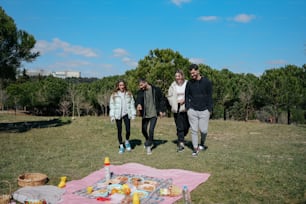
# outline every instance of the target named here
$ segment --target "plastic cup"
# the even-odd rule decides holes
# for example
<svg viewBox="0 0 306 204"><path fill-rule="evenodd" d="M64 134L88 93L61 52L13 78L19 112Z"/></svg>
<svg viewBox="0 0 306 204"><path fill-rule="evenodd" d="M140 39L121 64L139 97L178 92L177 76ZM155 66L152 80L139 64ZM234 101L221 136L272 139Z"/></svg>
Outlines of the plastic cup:
<svg viewBox="0 0 306 204"><path fill-rule="evenodd" d="M88 186L87 189L87 193L89 194L93 192L93 187L92 186Z"/></svg>
<svg viewBox="0 0 306 204"><path fill-rule="evenodd" d="M67 178L66 176L62 176L61 178L60 176L61 182L66 182Z"/></svg>
<svg viewBox="0 0 306 204"><path fill-rule="evenodd" d="M109 157L105 157L104 162L104 164L110 164L110 160Z"/></svg>

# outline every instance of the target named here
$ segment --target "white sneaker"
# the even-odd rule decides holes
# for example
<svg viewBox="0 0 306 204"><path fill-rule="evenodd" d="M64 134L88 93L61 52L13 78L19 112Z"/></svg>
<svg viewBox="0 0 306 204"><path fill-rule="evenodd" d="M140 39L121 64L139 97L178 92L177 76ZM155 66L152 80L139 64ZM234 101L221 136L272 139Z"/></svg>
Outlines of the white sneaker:
<svg viewBox="0 0 306 204"><path fill-rule="evenodd" d="M193 157L197 157L199 152L199 148L194 148L192 154Z"/></svg>
<svg viewBox="0 0 306 204"><path fill-rule="evenodd" d="M209 146L202 145L200 145L198 146L199 150L203 151L209 148L207 147Z"/></svg>
<svg viewBox="0 0 306 204"><path fill-rule="evenodd" d="M122 154L124 153L124 146L121 144L119 148L119 152L117 153Z"/></svg>
<svg viewBox="0 0 306 204"><path fill-rule="evenodd" d="M125 145L127 151L131 151L131 146L129 142L126 142Z"/></svg>
<svg viewBox="0 0 306 204"><path fill-rule="evenodd" d="M152 154L151 147L149 145L147 148L146 146L147 155L151 155Z"/></svg>

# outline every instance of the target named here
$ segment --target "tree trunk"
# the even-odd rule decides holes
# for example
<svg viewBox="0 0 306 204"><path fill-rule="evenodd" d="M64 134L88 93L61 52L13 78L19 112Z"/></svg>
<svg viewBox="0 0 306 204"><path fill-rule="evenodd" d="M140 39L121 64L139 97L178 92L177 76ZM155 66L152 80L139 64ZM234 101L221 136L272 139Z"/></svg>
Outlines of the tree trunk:
<svg viewBox="0 0 306 204"><path fill-rule="evenodd" d="M291 114L290 109L291 108L287 107L287 124L290 125L291 123Z"/></svg>

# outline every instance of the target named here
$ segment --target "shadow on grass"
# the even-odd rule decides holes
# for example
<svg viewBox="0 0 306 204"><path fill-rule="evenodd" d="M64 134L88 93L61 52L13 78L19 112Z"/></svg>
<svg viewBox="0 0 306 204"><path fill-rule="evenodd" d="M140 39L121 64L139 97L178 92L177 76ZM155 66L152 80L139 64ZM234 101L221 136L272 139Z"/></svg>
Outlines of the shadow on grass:
<svg viewBox="0 0 306 204"><path fill-rule="evenodd" d="M70 120L64 121L63 121L59 119L51 119L53 120L34 121L19 122L11 123L0 123L0 132L17 132L15 133L21 132L25 132L34 128L45 128L56 127L68 124L72 123L71 122Z"/></svg>
<svg viewBox="0 0 306 204"><path fill-rule="evenodd" d="M133 140L129 140L130 144L131 144L131 148L133 149L137 146L141 146L141 145L143 146L144 144L141 140L137 139L131 139ZM158 146L166 143L167 142L169 141L165 140L155 140L153 141L153 145L152 149L154 149Z"/></svg>
<svg viewBox="0 0 306 204"><path fill-rule="evenodd" d="M153 141L153 145L152 149L158 148L156 147L163 144L164 144L168 142L168 140L155 140Z"/></svg>
<svg viewBox="0 0 306 204"><path fill-rule="evenodd" d="M142 143L142 141L138 139L131 139L133 140L129 140L132 150L133 149L137 146L140 146Z"/></svg>
<svg viewBox="0 0 306 204"><path fill-rule="evenodd" d="M186 149L186 146L188 148L192 150L193 150L193 146L192 141L187 141L185 140L184 144ZM178 145L178 140L176 139L177 140L172 140L172 144L173 143L177 145Z"/></svg>

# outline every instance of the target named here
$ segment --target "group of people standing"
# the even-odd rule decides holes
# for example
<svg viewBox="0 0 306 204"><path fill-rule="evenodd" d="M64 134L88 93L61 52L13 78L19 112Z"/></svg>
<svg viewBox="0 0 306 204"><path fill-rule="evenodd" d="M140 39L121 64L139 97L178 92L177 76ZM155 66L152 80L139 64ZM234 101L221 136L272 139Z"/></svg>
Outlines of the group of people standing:
<svg viewBox="0 0 306 204"><path fill-rule="evenodd" d="M205 144L208 128L208 123L213 106L212 95L212 84L210 80L200 74L198 65L193 64L188 67L191 79L187 81L182 70L175 71L175 79L171 84L168 90L167 98L173 114L176 127L177 139L177 151L180 152L184 151L185 145L185 138L190 128L193 148L192 156L197 156L200 150L205 150L208 148ZM152 154L152 149L154 137L154 131L158 117L164 117L166 110L166 100L160 88L150 84L147 80L143 78L139 80L139 89L137 93L136 100L134 100L132 93L128 91L126 84L122 79L118 81L115 89L110 98L110 111L109 115L112 121L116 121L117 132L117 136L119 144L119 152L121 155L125 151L131 151L131 146L129 142L130 134L130 120L136 118L136 111L142 118L142 133L146 140L144 144L148 155ZM126 140L123 143L122 130L122 120L125 125ZM197 133L200 132L200 141Z"/></svg>

